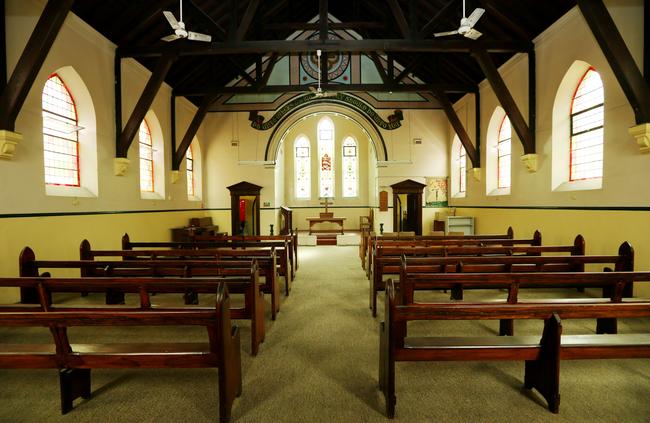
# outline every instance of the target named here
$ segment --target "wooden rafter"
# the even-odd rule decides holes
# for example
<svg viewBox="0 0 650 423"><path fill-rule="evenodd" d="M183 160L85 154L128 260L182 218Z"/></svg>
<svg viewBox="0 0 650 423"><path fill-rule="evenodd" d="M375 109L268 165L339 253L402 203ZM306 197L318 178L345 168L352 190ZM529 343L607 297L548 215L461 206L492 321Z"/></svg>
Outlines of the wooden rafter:
<svg viewBox="0 0 650 423"><path fill-rule="evenodd" d="M319 28L318 26L319 34L319 39L322 41L328 40L328 26L329 22L328 13L328 0L319 0L319 22L318 20ZM324 67L327 69L327 66Z"/></svg>
<svg viewBox="0 0 650 423"><path fill-rule="evenodd" d="M433 34L437 23L447 14L451 11L453 6L457 3L456 0L449 0L425 25L421 29L419 34L419 38L426 38Z"/></svg>
<svg viewBox="0 0 650 423"><path fill-rule="evenodd" d="M258 88L261 88L267 86L270 77L275 65L277 62L278 55L274 53L269 57L267 66L262 77L261 78L258 83Z"/></svg>
<svg viewBox="0 0 650 423"><path fill-rule="evenodd" d="M411 30L407 21L405 17L404 13L397 0L386 0L391 10L403 38L407 39L411 37Z"/></svg>
<svg viewBox="0 0 650 423"><path fill-rule="evenodd" d="M170 4L177 3L176 0L164 0L159 3L157 8L153 12L149 13L145 16L137 16L136 19L138 23L128 29L120 39L120 45L128 45L139 35L146 31L147 28L154 24L159 20L163 19L163 15L162 12L167 9Z"/></svg>
<svg viewBox="0 0 650 423"><path fill-rule="evenodd" d="M116 147L116 157L126 158L130 146L138 130L140 125L151 105L175 59L175 55L163 55L159 60L136 105L128 121L117 140Z"/></svg>
<svg viewBox="0 0 650 423"><path fill-rule="evenodd" d="M602 0L578 0L578 5L583 15L606 58L627 98L634 111L637 124L650 123L650 85L643 76ZM645 8L649 7L646 0Z"/></svg>
<svg viewBox="0 0 650 423"><path fill-rule="evenodd" d="M435 83L433 84L398 84L391 86L387 86L383 84L321 84L322 90L333 92L385 92L391 90L395 92L435 92L440 91L448 93L465 93L472 92L476 89L474 85L458 83ZM258 93L273 94L310 92L309 85L269 85L261 87L247 86L224 86L213 88L205 88L182 90L176 90L174 95L183 96L201 96L209 94L253 94Z"/></svg>
<svg viewBox="0 0 650 423"><path fill-rule="evenodd" d="M381 78L383 83L388 86L391 86L393 83L392 79L388 75L382 63L380 56L375 52L369 52L369 56L373 62Z"/></svg>
<svg viewBox="0 0 650 423"><path fill-rule="evenodd" d="M173 152L172 166L172 170L180 170L180 165L191 143L206 115L215 98L212 96L205 96L193 118L177 150Z"/></svg>
<svg viewBox="0 0 650 423"><path fill-rule="evenodd" d="M238 42L244 39L247 32L258 8L259 4L259 0L250 0L246 10L242 18L239 26L236 33L235 38Z"/></svg>
<svg viewBox="0 0 650 423"><path fill-rule="evenodd" d="M474 146L456 112L446 94L442 92L437 92L436 96L440 103L449 121L460 140L474 168L480 168L480 157L477 150Z"/></svg>
<svg viewBox="0 0 650 423"><path fill-rule="evenodd" d="M535 154L535 136L528 126L511 94L500 75L494 63L489 55L486 51L477 50L473 55L479 64L499 101L509 118L512 126L519 137L524 149L524 154Z"/></svg>
<svg viewBox="0 0 650 423"><path fill-rule="evenodd" d="M16 119L49 51L75 0L49 0L46 5L6 85L0 97L0 129L14 131Z"/></svg>
<svg viewBox="0 0 650 423"><path fill-rule="evenodd" d="M413 53L470 53L477 49L493 53L505 53L528 52L533 46L532 42L516 40L471 40L451 39L419 40L387 39L363 39L361 40L271 40L182 44L169 43L165 45L143 47L139 46L124 47L121 51L122 57L156 57L166 53L173 52L180 56L225 55L248 54L266 54L275 52L281 54L294 54L308 52L320 49L324 52L348 52L365 53L375 51Z"/></svg>

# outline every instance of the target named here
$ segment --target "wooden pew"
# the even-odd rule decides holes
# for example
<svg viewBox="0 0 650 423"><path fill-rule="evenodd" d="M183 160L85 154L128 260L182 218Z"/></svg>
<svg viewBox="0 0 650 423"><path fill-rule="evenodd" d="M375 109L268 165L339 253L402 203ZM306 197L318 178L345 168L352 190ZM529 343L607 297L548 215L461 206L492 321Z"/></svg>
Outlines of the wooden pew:
<svg viewBox="0 0 650 423"><path fill-rule="evenodd" d="M507 302L517 303L520 289L541 288L577 288L582 291L586 288L602 288L602 297L618 303L624 297L632 297L632 283L620 285L611 279L597 278L584 273L584 265L589 264L613 264L615 272L626 272L633 271L634 252L629 243L625 242L619 247L619 255L607 256L525 256L487 257L435 258L402 258L399 281L401 305L414 303L414 291L419 290L451 290L451 300L462 300L464 289L507 289ZM617 333L617 323L615 319L598 319L596 333ZM514 332L512 320L501 320L499 334L512 336ZM524 272L538 274L527 279L521 276ZM604 271L612 271L607 266ZM585 274L587 279L581 279Z"/></svg>
<svg viewBox="0 0 650 423"><path fill-rule="evenodd" d="M145 249L209 249L222 248L245 249L266 249L275 248L278 259L279 273L285 277L285 295L289 295L292 280L289 254L291 250L289 246L289 239L279 240L245 241L241 241L241 237L233 237L239 240L230 239L231 237L215 237L214 240L195 240L191 242L135 242L130 240L127 233L122 238L122 250Z"/></svg>
<svg viewBox="0 0 650 423"><path fill-rule="evenodd" d="M524 304L464 303L435 303L402 305L398 303L395 284L390 280L386 290L386 320L380 324L380 340L379 387L385 398L387 417L394 418L396 400L395 389L395 361L469 361L510 360L525 361L524 388L538 390L547 401L549 409L554 413L559 413L560 394L559 389L561 360L579 359L634 358L650 358L650 334L562 335L562 319L601 318L634 318L650 316L650 302L588 303L546 303ZM406 338L400 328L413 320L496 320L500 319L541 319L545 321L543 333L532 336L502 337L432 337ZM635 280L650 280L650 273L625 272L603 273L598 274L624 279L628 284ZM523 274L529 276L536 274Z"/></svg>
<svg viewBox="0 0 650 423"><path fill-rule="evenodd" d="M254 249L234 250L230 248L192 250L194 249L157 249L145 250L141 249L135 250L93 250L88 240L83 240L80 245L80 260L93 260L106 257L121 258L125 260L171 259L182 260L208 260L227 261L256 260L261 274L264 278L264 283L261 288L263 292L271 295L271 316L274 321L280 309L280 291L277 273L277 260L275 248L259 250Z"/></svg>
<svg viewBox="0 0 650 423"><path fill-rule="evenodd" d="M259 271L256 261L234 261L198 260L194 261L184 260L129 260L107 261L82 260L74 261L36 260L34 252L29 247L25 247L19 256L20 277L37 277L42 275L44 269L78 269L85 279L92 277L137 278L149 277L162 278L166 277L184 278L185 286L179 285L176 292L184 294L187 304L191 303L198 291L190 286L194 277L230 276L222 281L228 284L230 292L242 293L244 297L244 306L231 309L231 316L235 319L251 320L251 355L257 355L260 344L265 340L264 307L263 295L260 290ZM124 291L115 286L100 285L100 291L89 282L86 288L80 287L76 292L106 292L107 304L124 304ZM31 287L21 287L21 303L39 303L38 293Z"/></svg>
<svg viewBox="0 0 650 423"><path fill-rule="evenodd" d="M528 238L514 239L512 228L508 228L506 235L464 235L424 236L402 237L394 238L385 236L372 238L369 245L368 263L367 272L369 279L373 270L373 261L376 254L376 250L379 245L404 248L411 247L455 246L515 246L519 245L526 246L542 246L542 237L540 231L535 231L532 238Z"/></svg>
<svg viewBox="0 0 650 423"><path fill-rule="evenodd" d="M50 368L59 369L61 396L61 410L64 415L73 409L73 401L80 397L87 399L91 398L91 369L102 368L218 368L219 400L219 421L225 423L230 420L232 405L235 398L241 394L242 386L239 329L230 322L230 301L225 284L220 283L212 287L216 297L215 308L196 309L119 310L76 309L70 310L58 306L54 311L43 304L30 311L16 311L9 309L0 311L0 327L45 327L50 329L52 337L49 343L37 344L16 344L0 343L0 368L37 369ZM208 335L206 342L184 342L146 343L134 342L77 344L69 340L67 328L81 326L151 326L152 332L155 326L186 326L205 326ZM36 278L22 278L21 283L30 282L42 287L42 282ZM133 289L142 290L138 282L132 282Z"/></svg>
<svg viewBox="0 0 650 423"><path fill-rule="evenodd" d="M374 318L376 315L377 292L383 290L385 275L399 275L402 255L409 257L459 257L482 256L538 256L544 254L568 253L572 255L584 255L585 249L584 237L577 235L573 245L541 246L516 245L512 246L490 245L481 246L477 245L450 246L446 245L428 246L415 245L406 247L378 244L375 252L374 269L370 280L369 299L369 306ZM453 266L446 269L451 270Z"/></svg>

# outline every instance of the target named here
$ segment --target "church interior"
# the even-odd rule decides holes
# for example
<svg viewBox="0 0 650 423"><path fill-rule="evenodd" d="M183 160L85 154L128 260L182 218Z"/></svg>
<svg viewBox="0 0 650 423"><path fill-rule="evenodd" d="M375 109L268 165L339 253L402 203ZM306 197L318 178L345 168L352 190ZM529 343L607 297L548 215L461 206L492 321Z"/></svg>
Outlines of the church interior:
<svg viewBox="0 0 650 423"><path fill-rule="evenodd" d="M648 0L345 0L139 0L6 0L2 2L0 128L0 374L0 421L179 421L477 421L648 421L650 405L650 292L650 29ZM100 326L133 343L149 331L121 326L135 317L120 307L141 312L170 313L191 313L189 303L214 311L224 300L227 330L209 334L210 353L189 355L186 361L146 353L139 364L89 354L70 363L66 329L85 340ZM472 340L486 333L512 335L513 315L518 332L538 338L530 353L502 348L520 337L500 335L502 346L456 348L412 347L405 331L427 335L422 318ZM467 330L443 308L472 302L488 304L483 314L466 308L463 319L501 320L501 326L482 320ZM201 327L168 326L156 342L195 342ZM128 278L121 289L78 288L85 277L120 278ZM499 310L479 282L479 274L508 295L498 296L516 311ZM517 297L546 278L557 285L525 298L540 310L525 309ZM144 274L131 271L147 258L136 252L139 241L161 268ZM564 354L564 337L584 330L593 338ZM102 249L128 264L90 265L83 260L102 260ZM16 345L51 341L49 353L36 354ZM202 276L216 276L225 292L199 286ZM199 279L181 291L164 277ZM216 248L211 265L193 242ZM118 290L114 317L100 316ZM605 336L617 337L610 350L593 340ZM418 301L441 306L417 314ZM66 388L76 404L63 412ZM132 275L149 277L151 293ZM78 314L94 307L98 315L84 318ZM92 396L79 386L89 384L92 367ZM184 294L185 304L165 303ZM564 276L553 280L553 262ZM227 314L229 301L243 308ZM463 272L478 274L471 281L461 278ZM198 313L185 321L200 326ZM603 311L584 311L586 302ZM240 332L230 334L230 317ZM544 375L555 373L554 385Z"/></svg>

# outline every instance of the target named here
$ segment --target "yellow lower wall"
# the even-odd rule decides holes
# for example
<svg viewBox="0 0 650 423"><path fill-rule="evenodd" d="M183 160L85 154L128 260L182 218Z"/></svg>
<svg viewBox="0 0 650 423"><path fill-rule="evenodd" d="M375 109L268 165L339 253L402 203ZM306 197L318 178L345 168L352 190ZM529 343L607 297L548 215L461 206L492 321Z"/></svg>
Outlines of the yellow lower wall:
<svg viewBox="0 0 650 423"><path fill-rule="evenodd" d="M457 208L457 215L474 216L476 233L503 233L508 226L513 226L515 238L529 238L536 229L542 232L543 245L571 244L578 233L585 237L587 254L616 254L621 243L627 241L633 246L635 253L635 270L650 271L650 211L562 210L516 209L466 208ZM650 297L650 283L640 283L635 289L635 296Z"/></svg>
<svg viewBox="0 0 650 423"><path fill-rule="evenodd" d="M127 232L133 241L171 241L170 228L188 226L190 218L207 216L204 211L192 211L110 214L7 218L0 219L0 277L18 277L18 260L20 252L27 245L35 251L36 259L69 260L79 259L79 244L84 239L88 239L94 249L121 249L121 236ZM18 289L0 289L0 302L13 302L18 300Z"/></svg>

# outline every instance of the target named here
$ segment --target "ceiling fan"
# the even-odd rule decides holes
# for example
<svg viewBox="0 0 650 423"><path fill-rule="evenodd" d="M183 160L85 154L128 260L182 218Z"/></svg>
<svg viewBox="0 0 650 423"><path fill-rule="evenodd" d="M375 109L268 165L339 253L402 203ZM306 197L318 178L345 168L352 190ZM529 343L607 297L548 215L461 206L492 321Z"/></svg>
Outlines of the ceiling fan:
<svg viewBox="0 0 650 423"><path fill-rule="evenodd" d="M180 0L180 20L177 20L172 12L168 11L162 11L165 17L174 31L174 33L160 39L168 42L185 38L189 40L197 41L210 42L211 40L211 36L206 34L199 33L186 30L183 20L183 5L182 0Z"/></svg>
<svg viewBox="0 0 650 423"><path fill-rule="evenodd" d="M436 33L433 35L436 37L446 36L458 34L462 35L465 37L475 40L480 37L482 33L474 29L473 27L484 13L486 9L477 8L473 11L469 17L466 17L465 0L463 0L463 18L461 19L459 28L456 30L444 32Z"/></svg>
<svg viewBox="0 0 650 423"><path fill-rule="evenodd" d="M314 94L318 98L323 97L327 97L336 96L336 93L332 93L328 92L322 90L321 85L321 59L322 51L318 48L316 52L317 53L318 71L318 83L317 88L312 87L314 86L309 86L309 88Z"/></svg>

